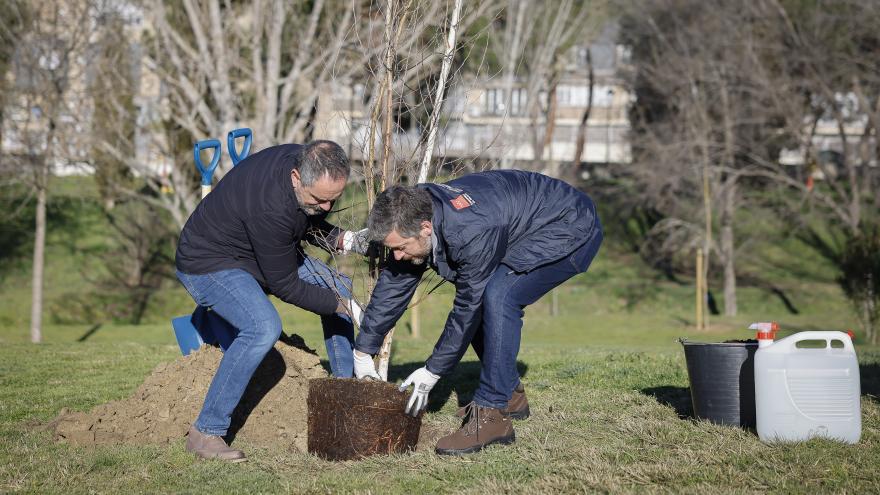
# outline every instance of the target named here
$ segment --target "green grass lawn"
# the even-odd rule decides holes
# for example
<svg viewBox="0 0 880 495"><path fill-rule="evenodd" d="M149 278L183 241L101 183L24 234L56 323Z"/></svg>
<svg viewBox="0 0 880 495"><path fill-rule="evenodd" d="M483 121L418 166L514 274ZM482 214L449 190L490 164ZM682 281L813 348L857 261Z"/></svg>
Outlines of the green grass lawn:
<svg viewBox="0 0 880 495"><path fill-rule="evenodd" d="M753 243L738 260L743 273L763 275L777 291L744 283L738 290L740 314L736 317L712 316L710 330L694 331L692 279L667 280L623 247L608 241L588 274L577 277L557 290L559 314L551 315L551 296L528 308L519 358L533 417L516 425L517 443L461 458L440 457L428 452L334 463L305 454L251 448L242 442L251 462L237 465L198 461L183 450L183 439L173 445L78 448L52 442L51 434L40 427L64 409L85 411L105 402L129 397L156 365L179 357L168 319L191 311L193 303L184 291L172 283L155 297L141 326L102 321L60 325L72 296L88 295L89 283L84 276L98 260L108 234L93 206L76 209L77 229L50 230L47 255L46 314L42 345L29 344L30 279L25 249L18 260L5 259L0 278L0 492L81 493L277 492L468 493L627 492L880 492L880 349L857 341L862 375L863 435L855 447L822 440L786 445L765 445L751 432L691 419L687 372L679 337L703 341L749 338L746 326L753 321L780 321L784 334L804 330L858 328L827 264L792 241ZM398 382L428 357L452 302L452 289L444 284L420 306L421 336L410 334L410 315L405 315L396 333L390 379ZM426 423L433 429L453 431L458 400L473 394L479 367L470 351L453 375L440 381L431 396ZM286 330L300 335L324 357L318 317L277 302ZM346 269L363 272L363 267L347 259Z"/></svg>
<svg viewBox="0 0 880 495"><path fill-rule="evenodd" d="M863 372L863 436L855 447L821 440L791 445L764 445L750 432L690 419L687 373L678 337L709 341L747 337L743 326L753 319L779 319L787 330L841 328L840 322L851 324L824 296L826 307L791 315L764 295L744 293L743 300L759 310L733 319L714 318L711 330L697 333L690 326L690 287L652 283L655 293L627 312L627 291L611 273L624 266L610 259L598 262L594 272L571 281L559 290L559 316L549 316L550 297L529 308L520 356L533 416L516 424L517 444L462 458L443 458L427 452L338 463L327 462L306 454L246 448L252 462L236 466L196 460L183 450L183 440L167 447L112 447L78 448L53 443L49 433L38 428L65 408L84 411L104 402L129 396L157 364L174 360L179 355L168 324L46 327L44 345L28 344L26 326L5 326L0 332L0 491L61 492L374 492L389 493L460 492L657 491L698 492L715 491L846 492L863 493L880 491L880 380L880 349L858 346ZM398 381L428 356L449 306L452 292L444 286L422 305L423 337L410 337L405 316L395 342L391 378ZM454 375L443 379L433 393L426 421L435 428L453 430L458 397L467 397L474 389L478 371L474 356L469 353ZM278 302L286 329L300 334L323 355L318 318ZM168 297L181 300L180 307L190 306L182 292Z"/></svg>

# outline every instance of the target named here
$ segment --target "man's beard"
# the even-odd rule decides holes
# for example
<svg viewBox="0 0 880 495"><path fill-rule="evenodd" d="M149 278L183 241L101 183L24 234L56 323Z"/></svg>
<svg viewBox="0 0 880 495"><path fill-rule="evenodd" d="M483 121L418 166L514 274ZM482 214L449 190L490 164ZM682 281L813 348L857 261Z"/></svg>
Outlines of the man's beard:
<svg viewBox="0 0 880 495"><path fill-rule="evenodd" d="M325 213L323 210L316 206L301 205L301 209L309 216L317 216Z"/></svg>
<svg viewBox="0 0 880 495"><path fill-rule="evenodd" d="M307 216L317 216L327 213L319 207L315 205L308 205L304 204L300 191L298 189L294 188L295 195L301 209L305 212Z"/></svg>
<svg viewBox="0 0 880 495"><path fill-rule="evenodd" d="M421 246L424 250L423 256L419 257L414 257L409 261L414 265L419 266L425 264L432 250L432 241L430 237L425 239Z"/></svg>

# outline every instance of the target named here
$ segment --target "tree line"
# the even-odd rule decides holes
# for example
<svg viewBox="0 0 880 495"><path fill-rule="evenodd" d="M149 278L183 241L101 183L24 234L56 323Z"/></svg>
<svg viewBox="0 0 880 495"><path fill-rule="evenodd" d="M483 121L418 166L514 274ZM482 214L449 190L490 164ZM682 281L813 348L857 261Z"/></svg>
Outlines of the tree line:
<svg viewBox="0 0 880 495"><path fill-rule="evenodd" d="M557 84L572 47L592 45L604 25L618 25L618 44L629 55L618 71L633 96L630 111L632 161L607 165L608 178L581 184L610 204L613 220L635 226L634 247L647 262L673 277L694 273L694 253L698 248L708 257L701 276L722 288L724 313L737 314L737 283L770 283L737 266L751 244L748 212L770 212L782 219L786 235L797 237L832 261L866 331L878 326L880 174L877 133L880 116L879 3L848 0L658 1L604 0L436 2L418 0L354 1L331 0L222 2L218 0L70 0L49 4L26 0L11 0L0 14L3 154L2 183L32 205L34 223L32 335L39 340L48 188L58 165L89 169L101 197L100 210L113 231L115 255L105 257L104 277L92 283L120 299L118 317L138 322L154 293L168 280L175 236L198 201L198 177L190 159L193 141L244 125L253 128L256 148L317 138L318 105L332 83L359 84L367 114L363 167L367 196L396 181L435 177L444 158L426 153L432 132L443 134L439 108L450 91L471 77L498 81L509 109L515 88L524 92L533 163L522 165L576 182L593 99L594 78L588 50L585 84L591 89L572 157L548 157L545 149L554 137ZM394 130L405 119L419 122L421 156L399 156ZM138 146L151 149L151 164L134 159ZM511 167L511 159L479 166ZM151 106L142 101L147 93L157 97ZM512 134L509 118L499 132Z"/></svg>

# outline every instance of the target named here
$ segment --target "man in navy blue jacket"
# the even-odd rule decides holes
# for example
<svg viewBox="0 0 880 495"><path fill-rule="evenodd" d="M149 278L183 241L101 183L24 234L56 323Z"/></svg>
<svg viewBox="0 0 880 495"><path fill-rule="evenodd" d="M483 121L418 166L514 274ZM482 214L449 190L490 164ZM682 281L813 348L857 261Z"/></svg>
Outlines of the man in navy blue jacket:
<svg viewBox="0 0 880 495"><path fill-rule="evenodd" d="M203 408L188 434L186 448L200 457L240 462L245 460L244 453L228 446L223 439L230 425L232 414L255 370L280 336L282 330L280 317L266 294L272 294L285 302L321 315L331 368L336 376L351 376L353 329L351 315L357 318L360 309L351 298L351 281L302 251L301 241L305 240L331 252L366 252L365 233L346 232L327 223L325 218L344 188L349 174L348 158L338 145L329 141L316 141L305 145L292 144L270 147L248 157L225 175L214 190L200 202L182 230L176 255L177 276L198 305L209 309L214 319L229 327L235 338L226 350L206 396Z"/></svg>
<svg viewBox="0 0 880 495"><path fill-rule="evenodd" d="M371 355L377 354L384 337L404 312L425 270L430 266L444 279L454 283L456 290L453 306L441 335L425 366L412 373L400 387L415 386L406 410L415 416L426 406L428 394L441 376L449 374L471 344L482 362L480 380L473 402L458 412L466 419L460 430L439 440L435 451L441 454L467 454L494 443L509 444L516 438L510 420L528 417L528 405L516 367L524 308L572 276L587 270L604 237L594 204L588 196L561 181L540 174L518 171L494 171L468 175L443 184L420 184L412 187L396 186L384 191L377 199L368 219L369 236L391 250L394 259L383 269L374 290L355 344L354 367L357 378L375 376Z"/></svg>

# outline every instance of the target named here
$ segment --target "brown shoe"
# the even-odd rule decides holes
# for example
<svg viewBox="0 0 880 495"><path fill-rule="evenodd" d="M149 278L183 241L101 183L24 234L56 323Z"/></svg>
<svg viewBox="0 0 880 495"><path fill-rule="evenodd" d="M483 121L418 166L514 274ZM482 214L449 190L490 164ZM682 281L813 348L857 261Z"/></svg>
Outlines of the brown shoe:
<svg viewBox="0 0 880 495"><path fill-rule="evenodd" d="M512 444L515 440L515 433L509 417L505 412L499 409L482 407L473 402L464 408L466 420L460 429L454 433L440 439L437 443L435 450L440 455L462 455L477 452L488 445L497 444Z"/></svg>
<svg viewBox="0 0 880 495"><path fill-rule="evenodd" d="M197 457L205 459L217 459L236 463L248 461L245 455L242 451L236 449L230 448L220 436L212 435L208 435L201 432L193 425L187 434L186 450L195 454Z"/></svg>
<svg viewBox="0 0 880 495"><path fill-rule="evenodd" d="M520 420L524 420L530 416L530 411L528 401L522 383L519 383L513 392L510 400L508 403L506 410L511 419Z"/></svg>
<svg viewBox="0 0 880 495"><path fill-rule="evenodd" d="M511 419L518 420L522 420L527 419L530 415L530 411L528 401L522 383L519 383L513 392L510 400L505 410ZM456 413L457 417L465 418L467 412L468 406L463 406Z"/></svg>

